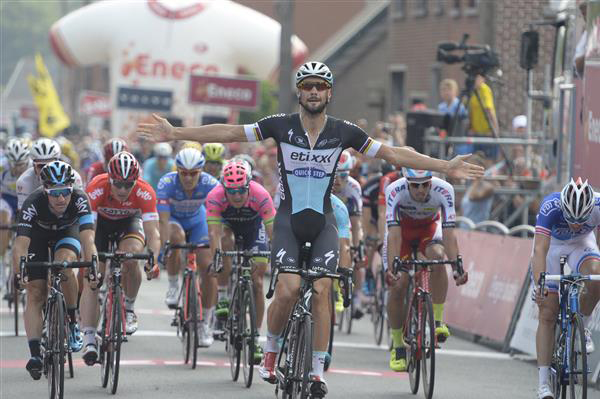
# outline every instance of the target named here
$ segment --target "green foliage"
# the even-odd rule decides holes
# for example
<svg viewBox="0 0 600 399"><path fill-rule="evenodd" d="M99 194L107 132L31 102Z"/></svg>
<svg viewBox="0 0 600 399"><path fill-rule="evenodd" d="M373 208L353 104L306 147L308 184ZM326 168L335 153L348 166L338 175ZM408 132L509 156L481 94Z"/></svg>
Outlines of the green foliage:
<svg viewBox="0 0 600 399"><path fill-rule="evenodd" d="M60 18L63 12L68 12L81 6L82 1L60 1L56 0L44 1L34 1L28 0L22 1L6 0L0 2L0 45L1 49L0 66L0 84L4 85L8 80L19 59L25 56L32 56L39 51L45 59L53 57L49 40L49 31L52 24Z"/></svg>
<svg viewBox="0 0 600 399"><path fill-rule="evenodd" d="M260 85L261 95L261 99L259 107L256 111L241 111L238 124L246 124L253 123L262 118L277 113L278 107L278 101L276 87L271 83L267 81L261 81Z"/></svg>

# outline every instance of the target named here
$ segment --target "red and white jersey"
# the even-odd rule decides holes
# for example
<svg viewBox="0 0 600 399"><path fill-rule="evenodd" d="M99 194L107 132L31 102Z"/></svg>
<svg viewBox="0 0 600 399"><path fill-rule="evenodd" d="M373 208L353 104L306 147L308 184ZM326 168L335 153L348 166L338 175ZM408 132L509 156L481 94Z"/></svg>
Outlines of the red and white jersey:
<svg viewBox="0 0 600 399"><path fill-rule="evenodd" d="M89 184L86 189L95 219L99 216L112 220L118 220L136 216L141 217L143 221L159 220L156 204L156 196L155 192L149 183L141 179L137 180L128 198L125 202L121 202L112 196L109 175L107 173L96 176Z"/></svg>
<svg viewBox="0 0 600 399"><path fill-rule="evenodd" d="M107 172L105 169L103 161L98 161L93 163L92 163L86 172L86 182L88 183L92 181L95 177L99 175Z"/></svg>
<svg viewBox="0 0 600 399"><path fill-rule="evenodd" d="M443 228L450 228L455 227L456 219L454 190L451 184L437 177L433 177L430 192L427 198L424 202L417 202L410 196L407 178L402 178L392 183L387 187L385 192L386 204L386 218L387 226L417 227L441 220Z"/></svg>

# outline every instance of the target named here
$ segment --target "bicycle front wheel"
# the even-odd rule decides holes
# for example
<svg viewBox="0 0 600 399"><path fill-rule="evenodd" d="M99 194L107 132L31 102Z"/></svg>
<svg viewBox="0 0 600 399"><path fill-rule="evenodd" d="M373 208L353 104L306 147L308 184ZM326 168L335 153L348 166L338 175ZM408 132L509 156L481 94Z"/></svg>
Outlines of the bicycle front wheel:
<svg viewBox="0 0 600 399"><path fill-rule="evenodd" d="M229 310L229 317L227 321L227 338L226 347L229 358L231 375L233 381L237 381L239 376L241 353L241 343L240 334L241 334L239 322L240 314L239 294L237 288L233 294Z"/></svg>
<svg viewBox="0 0 600 399"><path fill-rule="evenodd" d="M374 297L374 305L372 309L372 318L374 330L375 343L378 345L381 345L383 338L383 334L385 326L385 316L386 310L384 305L385 301L385 295L383 275L382 273L377 273L375 287L376 291Z"/></svg>
<svg viewBox="0 0 600 399"><path fill-rule="evenodd" d="M297 349L297 354L296 358L298 361L296 371L300 373L298 375L300 383L300 399L308 399L310 394L309 385L309 377L312 366L312 319L310 315L304 315L300 324Z"/></svg>
<svg viewBox="0 0 600 399"><path fill-rule="evenodd" d="M421 336L419 318L419 310L421 306L421 303L417 295L413 295L408 308L407 318L404 329L404 338L406 349L407 370L409 375L409 380L411 391L414 395L418 392L420 376L420 344Z"/></svg>
<svg viewBox="0 0 600 399"><path fill-rule="evenodd" d="M197 363L198 339L198 319L199 315L198 302L198 287L195 279L195 275L192 273L187 275L184 282L185 292L183 307L183 338L182 342L183 346L184 364L191 363L191 368L195 370Z"/></svg>
<svg viewBox="0 0 600 399"><path fill-rule="evenodd" d="M568 364L569 384L569 399L587 399L587 384L588 376L586 344L583 322L579 314L572 314L571 323L571 333L568 350L569 358Z"/></svg>
<svg viewBox="0 0 600 399"><path fill-rule="evenodd" d="M109 389L112 394L115 394L117 390L119 378L121 345L123 337L123 323L124 307L123 298L120 285L114 286L113 297L113 301L111 315L111 324L108 353L111 353L109 366L110 372L109 385Z"/></svg>
<svg viewBox="0 0 600 399"><path fill-rule="evenodd" d="M48 363L48 379L49 397L52 399L63 399L64 393L64 369L65 357L66 337L65 330L66 326L65 319L65 309L64 304L56 300L51 300L49 304L49 315L47 328L48 334L48 350L45 356L49 356Z"/></svg>
<svg viewBox="0 0 600 399"><path fill-rule="evenodd" d="M247 282L242 298L242 303L240 323L242 338L242 352L244 381L247 388L249 388L252 384L254 364L254 355L256 351L256 342L255 340L258 334L256 324L256 311L253 291L252 286L252 282Z"/></svg>
<svg viewBox="0 0 600 399"><path fill-rule="evenodd" d="M565 378L563 367L563 357L567 352L565 334L562 333L560 326L556 327L554 351L550 367L550 382L555 398L556 399L566 399L566 393L568 385L568 382Z"/></svg>
<svg viewBox="0 0 600 399"><path fill-rule="evenodd" d="M421 326L420 330L421 334L421 369L424 394L427 399L431 399L433 397L435 374L435 326L431 295L428 293L423 293L421 300Z"/></svg>

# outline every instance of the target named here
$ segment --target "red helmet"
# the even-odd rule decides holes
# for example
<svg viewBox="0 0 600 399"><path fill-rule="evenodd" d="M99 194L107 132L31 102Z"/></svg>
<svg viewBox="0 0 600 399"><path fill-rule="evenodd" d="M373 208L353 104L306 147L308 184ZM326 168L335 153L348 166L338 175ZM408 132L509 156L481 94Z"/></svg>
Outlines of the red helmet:
<svg viewBox="0 0 600 399"><path fill-rule="evenodd" d="M129 151L127 144L123 139L119 138L112 138L105 143L103 149L103 153L105 161L107 162L116 154L123 151Z"/></svg>
<svg viewBox="0 0 600 399"><path fill-rule="evenodd" d="M125 181L135 181L139 178L140 170L139 163L131 153L123 151L114 155L110 160L108 164L108 174L112 180Z"/></svg>
<svg viewBox="0 0 600 399"><path fill-rule="evenodd" d="M245 162L241 160L232 160L225 165L223 169L222 178L222 183L225 188L240 188L247 187L250 181L249 174Z"/></svg>

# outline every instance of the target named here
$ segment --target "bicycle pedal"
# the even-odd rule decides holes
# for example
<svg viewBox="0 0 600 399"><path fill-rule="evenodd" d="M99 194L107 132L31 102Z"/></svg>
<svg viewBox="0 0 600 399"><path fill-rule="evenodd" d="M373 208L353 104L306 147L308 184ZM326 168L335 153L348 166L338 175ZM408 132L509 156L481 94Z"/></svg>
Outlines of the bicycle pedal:
<svg viewBox="0 0 600 399"><path fill-rule="evenodd" d="M127 336L123 336L122 338L122 342L128 342L128 338ZM129 335L131 335L130 333Z"/></svg>
<svg viewBox="0 0 600 399"><path fill-rule="evenodd" d="M170 325L170 326L175 327L179 326L178 325L178 323L177 319L173 319Z"/></svg>

